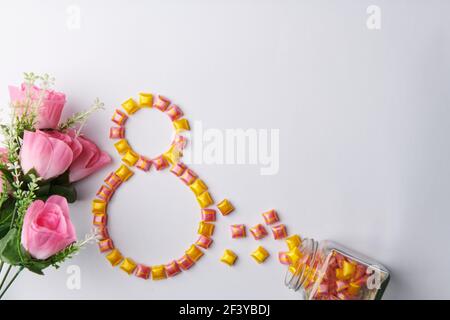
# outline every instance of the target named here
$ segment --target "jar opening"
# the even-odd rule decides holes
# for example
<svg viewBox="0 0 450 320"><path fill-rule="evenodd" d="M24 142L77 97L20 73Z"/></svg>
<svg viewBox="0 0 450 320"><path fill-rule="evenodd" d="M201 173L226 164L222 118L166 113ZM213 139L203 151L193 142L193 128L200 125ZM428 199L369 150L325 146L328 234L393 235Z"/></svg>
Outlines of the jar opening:
<svg viewBox="0 0 450 320"><path fill-rule="evenodd" d="M292 290L297 291L301 289L304 293L304 287L308 284L308 280L311 274L312 270L311 266L315 265L316 258L318 250L318 242L312 239L305 238L302 242L301 246L298 248L302 255L295 263L290 266L286 272L285 279L285 284L288 288Z"/></svg>

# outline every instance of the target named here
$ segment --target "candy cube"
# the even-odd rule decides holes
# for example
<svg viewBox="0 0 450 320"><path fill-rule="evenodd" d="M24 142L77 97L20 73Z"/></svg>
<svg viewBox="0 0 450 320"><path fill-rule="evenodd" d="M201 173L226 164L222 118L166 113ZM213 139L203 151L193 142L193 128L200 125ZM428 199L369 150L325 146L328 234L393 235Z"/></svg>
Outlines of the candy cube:
<svg viewBox="0 0 450 320"><path fill-rule="evenodd" d="M181 176L184 172L186 169L186 165L180 162L178 162L171 167L170 172L171 172L177 176Z"/></svg>
<svg viewBox="0 0 450 320"><path fill-rule="evenodd" d="M99 227L95 228L95 233L97 237L101 240L110 239L109 234L106 226L97 226Z"/></svg>
<svg viewBox="0 0 450 320"><path fill-rule="evenodd" d="M245 225L241 224L234 224L236 225L231 225L231 228L232 238L241 238L246 237L246 232Z"/></svg>
<svg viewBox="0 0 450 320"><path fill-rule="evenodd" d="M262 224L257 224L257 225L249 229L251 233L255 239L256 240L262 239L263 238L268 234L265 228Z"/></svg>
<svg viewBox="0 0 450 320"><path fill-rule="evenodd" d="M181 269L186 270L190 269L194 264L194 261L186 255L185 255L178 259L177 262Z"/></svg>
<svg viewBox="0 0 450 320"><path fill-rule="evenodd" d="M216 221L216 211L213 209L201 209L201 217L202 221L211 222Z"/></svg>
<svg viewBox="0 0 450 320"><path fill-rule="evenodd" d="M198 196L204 192L208 189L207 185L202 180L198 178L190 185L190 189L193 191L196 196Z"/></svg>
<svg viewBox="0 0 450 320"><path fill-rule="evenodd" d="M130 166L134 166L138 160L139 159L139 155L131 149L129 149L122 158L122 160L126 165Z"/></svg>
<svg viewBox="0 0 450 320"><path fill-rule="evenodd" d="M130 258L125 258L121 264L120 267L120 269L127 273L129 275L133 273L136 268L136 263Z"/></svg>
<svg viewBox="0 0 450 320"><path fill-rule="evenodd" d="M190 169L186 169L182 175L181 174L180 179L187 185L189 185L193 183L197 178L197 174Z"/></svg>
<svg viewBox="0 0 450 320"><path fill-rule="evenodd" d="M105 201L98 199L94 199L92 202L92 213L97 214L105 214L106 212L107 203Z"/></svg>
<svg viewBox="0 0 450 320"><path fill-rule="evenodd" d="M121 165L115 172L116 175L124 182L128 180L134 173L134 172L129 169L126 165Z"/></svg>
<svg viewBox="0 0 450 320"><path fill-rule="evenodd" d="M234 210L234 207L228 199L225 199L221 201L217 206L219 210L222 214L224 216L228 215L230 213Z"/></svg>
<svg viewBox="0 0 450 320"><path fill-rule="evenodd" d="M166 160L168 163L172 164L172 165L177 163L181 157L182 156L182 152L181 151L176 145L172 145L168 151L163 154L163 156Z"/></svg>
<svg viewBox="0 0 450 320"><path fill-rule="evenodd" d="M155 280L162 280L167 278L166 271L164 265L162 265L152 266L151 271L152 279Z"/></svg>
<svg viewBox="0 0 450 320"><path fill-rule="evenodd" d="M274 239L276 239L276 240L285 238L287 236L287 232L286 228L284 224L280 224L276 226L271 227Z"/></svg>
<svg viewBox="0 0 450 320"><path fill-rule="evenodd" d="M317 290L318 294L324 294L328 293L328 284L324 283L322 283L319 285L318 292Z"/></svg>
<svg viewBox="0 0 450 320"><path fill-rule="evenodd" d="M161 155L157 157L153 159L152 158L152 162L157 171L160 171L168 167L168 163L165 158Z"/></svg>
<svg viewBox="0 0 450 320"><path fill-rule="evenodd" d="M118 109L116 109L111 119L113 122L120 126L124 125L124 124L128 118L128 117L125 113Z"/></svg>
<svg viewBox="0 0 450 320"><path fill-rule="evenodd" d="M289 261L290 264L295 265L298 263L303 256L302 252L296 247L294 247L286 253L286 256Z"/></svg>
<svg viewBox="0 0 450 320"><path fill-rule="evenodd" d="M114 249L107 255L106 256L107 260L109 261L112 266L116 266L117 265L123 260L123 256L122 255L118 249Z"/></svg>
<svg viewBox="0 0 450 320"><path fill-rule="evenodd" d="M188 131L190 130L190 126L188 120L184 118L183 119L179 119L172 122L174 127L177 133L178 132L184 131Z"/></svg>
<svg viewBox="0 0 450 320"><path fill-rule="evenodd" d="M357 296L360 292L361 286L358 285L358 284L351 282L346 292L351 296Z"/></svg>
<svg viewBox="0 0 450 320"><path fill-rule="evenodd" d="M139 106L138 105L134 99L131 98L122 103L122 105L123 109L130 115L135 113L139 108Z"/></svg>
<svg viewBox="0 0 450 320"><path fill-rule="evenodd" d="M107 222L107 215L105 214L95 213L93 216L93 224L96 226L106 226Z"/></svg>
<svg viewBox="0 0 450 320"><path fill-rule="evenodd" d="M102 185L99 189L96 194L97 197L106 202L108 202L111 197L113 194L113 190L108 187L104 185Z"/></svg>
<svg viewBox="0 0 450 320"><path fill-rule="evenodd" d="M201 208L205 208L213 204L214 202L209 192L207 191L204 192L198 196L197 195L197 200Z"/></svg>
<svg viewBox="0 0 450 320"><path fill-rule="evenodd" d="M349 286L349 285L346 281L338 280L336 282L336 291L339 292L346 290Z"/></svg>
<svg viewBox="0 0 450 320"><path fill-rule="evenodd" d="M109 135L110 139L123 139L125 136L125 128L121 126L119 127L111 127L110 129L110 133Z"/></svg>
<svg viewBox="0 0 450 320"><path fill-rule="evenodd" d="M111 172L104 180L105 183L113 190L115 190L121 185L122 181L114 172Z"/></svg>
<svg viewBox="0 0 450 320"><path fill-rule="evenodd" d="M302 243L301 239L299 235L292 235L285 240L289 250L300 247L300 246Z"/></svg>
<svg viewBox="0 0 450 320"><path fill-rule="evenodd" d="M152 160L149 159L141 155L137 161L135 165L137 168L145 172L149 171L152 163Z"/></svg>
<svg viewBox="0 0 450 320"><path fill-rule="evenodd" d="M142 107L152 107L153 105L153 95L150 93L139 93L139 106Z"/></svg>
<svg viewBox="0 0 450 320"><path fill-rule="evenodd" d="M172 121L174 121L180 118L183 114L182 110L176 105L172 105L165 111L168 116L169 116Z"/></svg>
<svg viewBox="0 0 450 320"><path fill-rule="evenodd" d="M98 242L98 244L100 252L106 252L111 250L115 248L114 247L113 243L111 239L103 239Z"/></svg>
<svg viewBox="0 0 450 320"><path fill-rule="evenodd" d="M153 106L163 112L166 110L170 103L170 100L165 97L161 95L158 95L157 98L156 98Z"/></svg>
<svg viewBox="0 0 450 320"><path fill-rule="evenodd" d="M147 266L142 264L138 264L136 267L135 276L144 279L148 279L150 276L151 268Z"/></svg>
<svg viewBox="0 0 450 320"><path fill-rule="evenodd" d="M185 252L188 257L193 261L195 262L199 260L203 255L203 253L197 246L193 245L191 245L191 247Z"/></svg>
<svg viewBox="0 0 450 320"><path fill-rule="evenodd" d="M208 249L211 245L213 241L212 239L203 235L200 235L200 236L196 242L195 244L200 247L206 249Z"/></svg>
<svg viewBox="0 0 450 320"><path fill-rule="evenodd" d="M127 151L131 149L130 145L129 145L127 140L126 139L122 139L118 141L114 144L114 145L116 149L120 155L124 155Z"/></svg>
<svg viewBox="0 0 450 320"><path fill-rule="evenodd" d="M275 223L279 221L279 219L278 215L276 211L272 209L272 210L265 212L262 214L266 224L269 225Z"/></svg>
<svg viewBox="0 0 450 320"><path fill-rule="evenodd" d="M185 148L187 143L187 139L186 137L179 134L176 134L172 143L172 145L176 146L177 148L181 150Z"/></svg>
<svg viewBox="0 0 450 320"><path fill-rule="evenodd" d="M237 256L232 250L226 249L220 260L222 262L230 266L234 265L236 260L237 260Z"/></svg>
<svg viewBox="0 0 450 320"><path fill-rule="evenodd" d="M290 265L288 269L289 272L293 274L297 274L297 270L298 272L297 268L293 265Z"/></svg>
<svg viewBox="0 0 450 320"><path fill-rule="evenodd" d="M199 224L198 233L204 236L209 237L213 234L215 226L214 224L202 221Z"/></svg>
<svg viewBox="0 0 450 320"><path fill-rule="evenodd" d="M356 269L356 265L357 264L346 261L344 261L343 264L342 270L342 274L343 278L347 280L348 279L352 278L352 277L355 273Z"/></svg>
<svg viewBox="0 0 450 320"><path fill-rule="evenodd" d="M286 252L279 252L278 256L279 260L280 263L285 265L289 265L290 264L290 260Z"/></svg>
<svg viewBox="0 0 450 320"><path fill-rule="evenodd" d="M166 273L168 277L172 277L180 273L182 271L175 260L170 263L165 265L165 267Z"/></svg>
<svg viewBox="0 0 450 320"><path fill-rule="evenodd" d="M269 254L266 249L261 246L259 246L256 250L252 252L251 256L255 259L256 262L260 264L264 262L269 256Z"/></svg>

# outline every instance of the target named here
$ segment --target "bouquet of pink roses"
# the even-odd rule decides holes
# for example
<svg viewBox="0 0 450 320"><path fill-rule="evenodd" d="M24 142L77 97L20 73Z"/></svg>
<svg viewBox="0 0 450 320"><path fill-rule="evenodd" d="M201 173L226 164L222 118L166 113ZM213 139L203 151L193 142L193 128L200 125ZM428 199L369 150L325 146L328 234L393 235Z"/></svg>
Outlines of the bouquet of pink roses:
<svg viewBox="0 0 450 320"><path fill-rule="evenodd" d="M0 148L0 276L4 270L0 283L0 300L22 270L27 269L38 274L43 274L43 270L50 266L58 267L60 263L76 254L82 246L95 237L88 237L82 241L77 241L74 227L70 218L68 203L74 202L77 198L74 184L110 162L111 158L97 147L96 144L81 134L81 129L91 113L104 107L98 98L89 110L75 114L64 122L59 122L66 101L65 94L50 90L54 80L47 75L39 76L32 73L25 73L25 80L21 87L10 87L11 113L9 124L1 124L5 146Z"/></svg>

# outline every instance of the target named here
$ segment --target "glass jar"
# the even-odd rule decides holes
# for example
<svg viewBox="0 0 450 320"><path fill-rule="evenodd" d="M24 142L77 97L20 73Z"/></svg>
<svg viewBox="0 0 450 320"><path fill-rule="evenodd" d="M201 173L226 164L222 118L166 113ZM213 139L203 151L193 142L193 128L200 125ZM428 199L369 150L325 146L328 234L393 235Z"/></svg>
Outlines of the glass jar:
<svg viewBox="0 0 450 320"><path fill-rule="evenodd" d="M292 290L299 291L303 294L304 299L311 300L380 300L388 284L390 277L389 271L385 267L369 258L355 252L331 241L323 241L319 243L313 239L305 238L298 246L290 248L288 253L289 267L286 273L285 280L285 285Z"/></svg>

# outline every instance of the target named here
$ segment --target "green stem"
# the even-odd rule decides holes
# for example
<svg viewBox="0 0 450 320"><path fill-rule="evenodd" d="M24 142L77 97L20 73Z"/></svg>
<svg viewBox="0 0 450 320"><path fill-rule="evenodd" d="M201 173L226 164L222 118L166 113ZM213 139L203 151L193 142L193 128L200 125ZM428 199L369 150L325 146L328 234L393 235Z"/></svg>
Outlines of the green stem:
<svg viewBox="0 0 450 320"><path fill-rule="evenodd" d="M2 260L0 263L0 275L2 270L3 269L4 263Z"/></svg>
<svg viewBox="0 0 450 320"><path fill-rule="evenodd" d="M2 282L0 284L0 291L3 286L8 276L10 271L11 271L12 266L10 264L4 276L3 277Z"/></svg>
<svg viewBox="0 0 450 320"><path fill-rule="evenodd" d="M24 268L22 265L17 271L13 277L9 282L5 288L1 293L0 296L0 300L1 300L6 292L10 287Z"/></svg>

